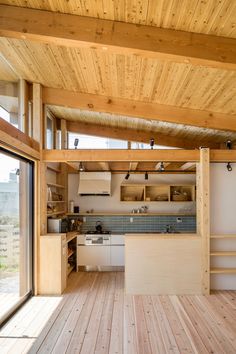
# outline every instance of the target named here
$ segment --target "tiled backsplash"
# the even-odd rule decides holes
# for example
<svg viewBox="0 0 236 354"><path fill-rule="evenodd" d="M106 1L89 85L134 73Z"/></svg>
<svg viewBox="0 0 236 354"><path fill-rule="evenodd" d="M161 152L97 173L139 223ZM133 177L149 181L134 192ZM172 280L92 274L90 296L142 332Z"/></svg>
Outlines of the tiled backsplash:
<svg viewBox="0 0 236 354"><path fill-rule="evenodd" d="M85 233L90 230L95 230L96 221L100 220L102 223L103 230L107 230L115 233L138 232L165 232L167 225L170 225L174 231L183 232L196 232L196 216L163 216L161 215L157 216L149 215L135 216L120 215L114 216L98 216L86 215L86 221L82 225L82 232ZM177 218L183 221L181 222L177 222ZM71 220L76 217L70 217ZM81 219L83 217L78 217Z"/></svg>

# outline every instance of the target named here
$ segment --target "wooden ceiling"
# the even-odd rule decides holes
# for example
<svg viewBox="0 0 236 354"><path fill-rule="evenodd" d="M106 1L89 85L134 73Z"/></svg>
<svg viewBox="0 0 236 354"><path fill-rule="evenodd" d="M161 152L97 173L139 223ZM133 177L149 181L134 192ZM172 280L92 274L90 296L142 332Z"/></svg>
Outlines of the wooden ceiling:
<svg viewBox="0 0 236 354"><path fill-rule="evenodd" d="M234 66L225 67L198 64L187 60L180 62L173 56L173 60L157 57L138 55L116 48L116 51L102 50L91 44L86 47L82 45L70 46L47 43L33 39L20 39L24 35L13 38L0 37L0 79L14 81L19 77L32 82L38 82L47 87L63 89L71 91L131 100L191 109L225 114L231 120L236 121L236 71ZM2 4L24 7L109 20L119 21L141 25L188 32L231 38L236 38L236 2L231 0L210 1L194 0L180 0L108 1L77 1L73 0L38 1L16 0L14 1L1 1ZM198 144L212 143L222 143L227 139L236 140L236 133L185 125L133 118L132 117L59 107L53 105L49 107L57 117L72 121L163 134L173 139L192 141L197 140Z"/></svg>

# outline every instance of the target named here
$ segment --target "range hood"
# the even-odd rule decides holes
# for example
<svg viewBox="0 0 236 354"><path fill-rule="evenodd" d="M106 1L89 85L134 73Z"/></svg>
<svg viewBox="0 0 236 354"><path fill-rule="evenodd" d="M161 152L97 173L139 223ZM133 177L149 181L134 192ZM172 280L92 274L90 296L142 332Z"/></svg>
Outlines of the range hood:
<svg viewBox="0 0 236 354"><path fill-rule="evenodd" d="M94 195L101 196L109 196L111 193L111 172L80 172L80 178L79 183L78 194L84 196Z"/></svg>

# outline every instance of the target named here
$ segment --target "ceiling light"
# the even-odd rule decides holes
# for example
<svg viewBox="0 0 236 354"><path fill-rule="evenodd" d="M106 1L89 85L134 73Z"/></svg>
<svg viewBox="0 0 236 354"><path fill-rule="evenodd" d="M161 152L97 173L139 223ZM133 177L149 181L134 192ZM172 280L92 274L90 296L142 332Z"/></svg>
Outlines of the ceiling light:
<svg viewBox="0 0 236 354"><path fill-rule="evenodd" d="M148 174L146 170L145 176L145 180L148 180Z"/></svg>
<svg viewBox="0 0 236 354"><path fill-rule="evenodd" d="M126 180L128 180L130 176L130 175L129 171L128 171L125 177Z"/></svg>
<svg viewBox="0 0 236 354"><path fill-rule="evenodd" d="M79 141L79 139L77 138L75 138L74 143L74 148L77 149Z"/></svg>
<svg viewBox="0 0 236 354"><path fill-rule="evenodd" d="M150 141L150 146L152 150L155 142L153 138L151 138Z"/></svg>
<svg viewBox="0 0 236 354"><path fill-rule="evenodd" d="M232 171L232 167L230 162L228 162L226 168L227 166L227 169L230 173Z"/></svg>
<svg viewBox="0 0 236 354"><path fill-rule="evenodd" d="M161 162L160 167L160 171L164 171L165 169L164 164L165 163Z"/></svg>
<svg viewBox="0 0 236 354"><path fill-rule="evenodd" d="M82 172L85 170L84 166L81 161L79 164L79 171Z"/></svg>

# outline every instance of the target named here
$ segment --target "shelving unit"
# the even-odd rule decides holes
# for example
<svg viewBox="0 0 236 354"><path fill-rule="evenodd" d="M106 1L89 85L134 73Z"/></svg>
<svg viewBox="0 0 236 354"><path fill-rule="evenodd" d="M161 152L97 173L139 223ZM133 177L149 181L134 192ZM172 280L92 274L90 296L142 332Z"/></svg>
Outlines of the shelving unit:
<svg viewBox="0 0 236 354"><path fill-rule="evenodd" d="M196 185L167 185L161 184L151 185L129 184L124 184L120 186L120 201L129 202L143 201L150 202L190 202L195 201L196 197Z"/></svg>
<svg viewBox="0 0 236 354"><path fill-rule="evenodd" d="M76 240L77 234L73 232L70 234L69 232L67 235L67 278L71 272L76 269Z"/></svg>
<svg viewBox="0 0 236 354"><path fill-rule="evenodd" d="M67 177L67 172L66 165L62 163L57 163L53 164L47 165L46 175L46 179L47 191L48 196L46 201L47 205L47 217L54 217L62 215L67 212L67 183L66 185Z"/></svg>
<svg viewBox="0 0 236 354"><path fill-rule="evenodd" d="M210 252L211 262L212 264L214 259L214 265L215 263L216 262L221 265L219 266L211 266L210 270L210 274L236 274L236 235L232 234L226 234L222 235L211 235L210 238L211 251ZM227 245L226 243L222 244L222 240L234 240L234 249L231 249L232 245L230 244ZM232 261L232 267L229 267L229 259L231 263ZM221 249L223 244L223 250L221 250L220 247ZM224 268L224 264L225 262L225 266Z"/></svg>

